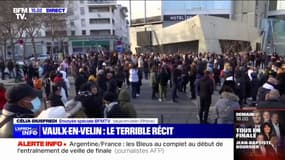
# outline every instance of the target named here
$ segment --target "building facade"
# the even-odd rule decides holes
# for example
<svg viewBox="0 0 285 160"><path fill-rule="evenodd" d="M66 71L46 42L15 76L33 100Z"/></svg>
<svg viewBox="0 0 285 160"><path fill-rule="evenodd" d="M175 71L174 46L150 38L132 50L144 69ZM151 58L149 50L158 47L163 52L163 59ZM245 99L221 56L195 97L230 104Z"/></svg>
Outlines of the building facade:
<svg viewBox="0 0 285 160"><path fill-rule="evenodd" d="M53 29L47 26L44 26L40 29L38 34L35 39L36 49L37 55L44 54L48 54L52 53L56 55L64 54L83 53L89 51L116 51L121 52L125 50L129 51L129 31L128 33L129 24L127 17L128 9L118 4L116 0L81 0L79 1L63 1L62 6L68 9L67 15L63 16L63 25ZM17 43L15 47L16 57L21 57L16 59L21 59L24 57L29 57L33 55L33 49L31 41L31 38L24 34L23 36L28 38L23 38L24 42L24 45ZM56 37L52 36L52 30L56 30L53 33Z"/></svg>
<svg viewBox="0 0 285 160"><path fill-rule="evenodd" d="M106 1L100 0L92 0L84 1L72 1L73 5L73 15L68 19L67 28L68 28L69 52L72 53L84 52L92 50L105 50L109 51L118 50L116 51L128 50L129 41L128 34L128 22L126 18L127 16L127 8L117 4L116 0L111 0Z"/></svg>
<svg viewBox="0 0 285 160"><path fill-rule="evenodd" d="M184 49L199 52L206 52L208 51L221 53L224 52L224 48L241 48L234 51L240 51L254 49L261 50L264 42L263 38L265 33L262 21L267 18L272 12L269 10L270 6L269 1L245 1L223 0L214 0L212 1L156 1L155 4L149 4L152 3L147 1L141 2L130 1L131 28L130 29L131 49L133 52L150 51L154 51L166 52L175 50L175 44L165 43L157 37L157 33L162 33L166 30L170 31L169 27L175 30L175 24L178 28L178 23L192 18L197 15L204 17L199 19L208 19L203 16L213 17L211 18L217 22L212 21L212 25L208 25L209 28L205 28L205 26L201 26L199 21L193 22L193 26L189 28L190 32L197 30L203 30L199 33L206 33L209 29L217 34L213 35L212 32L210 37L204 34L199 36L191 35L192 38L181 39L178 37L183 37L183 35L176 35L180 41L176 42ZM223 30L220 32L225 32L226 35L233 35L231 36L226 36L227 39L222 39L226 37L218 37L224 34L222 33L218 33L219 29L217 27L217 23L225 23L226 26L222 26ZM247 36L247 37L237 34L229 33L233 31L239 33L247 33L254 30L255 36ZM168 39L168 34L164 34L159 38ZM276 8L282 8L282 4L279 2ZM143 40L148 40L149 43L141 43ZM137 12L137 8L139 8L139 14L132 12ZM234 30L227 28L231 26ZM199 32L194 32L194 34L198 34ZM184 34L182 32L176 34ZM200 36L200 40L196 38ZM191 39L194 41L186 41ZM155 43L157 42L162 42L159 44ZM231 23L235 24L237 25L231 25Z"/></svg>

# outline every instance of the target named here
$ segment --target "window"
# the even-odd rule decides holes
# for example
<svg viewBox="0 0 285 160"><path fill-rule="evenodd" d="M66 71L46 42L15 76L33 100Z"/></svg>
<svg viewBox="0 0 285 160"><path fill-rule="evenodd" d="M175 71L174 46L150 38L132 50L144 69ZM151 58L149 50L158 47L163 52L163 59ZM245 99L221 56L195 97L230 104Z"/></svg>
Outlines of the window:
<svg viewBox="0 0 285 160"><path fill-rule="evenodd" d="M98 36L102 36L111 35L111 31L109 30L90 30L90 35Z"/></svg>
<svg viewBox="0 0 285 160"><path fill-rule="evenodd" d="M71 32L72 37L73 36L75 35L75 31L73 29Z"/></svg>
<svg viewBox="0 0 285 160"><path fill-rule="evenodd" d="M80 3L83 4L84 2L84 0L80 0Z"/></svg>
<svg viewBox="0 0 285 160"><path fill-rule="evenodd" d="M82 30L82 35L86 35L86 30Z"/></svg>
<svg viewBox="0 0 285 160"><path fill-rule="evenodd" d="M75 25L74 21L70 21L70 26L73 26L71 27L75 26Z"/></svg>
<svg viewBox="0 0 285 160"><path fill-rule="evenodd" d="M109 12L109 7L101 7L95 6L91 6L90 8L89 6L89 11L90 13L97 12Z"/></svg>
<svg viewBox="0 0 285 160"><path fill-rule="evenodd" d="M85 19L81 19L81 26L84 27L86 26L86 20Z"/></svg>
<svg viewBox="0 0 285 160"><path fill-rule="evenodd" d="M80 14L82 15L86 14L85 13L84 7L80 7Z"/></svg>
<svg viewBox="0 0 285 160"><path fill-rule="evenodd" d="M102 18L104 19L89 19L89 24L110 24L110 19L106 18Z"/></svg>

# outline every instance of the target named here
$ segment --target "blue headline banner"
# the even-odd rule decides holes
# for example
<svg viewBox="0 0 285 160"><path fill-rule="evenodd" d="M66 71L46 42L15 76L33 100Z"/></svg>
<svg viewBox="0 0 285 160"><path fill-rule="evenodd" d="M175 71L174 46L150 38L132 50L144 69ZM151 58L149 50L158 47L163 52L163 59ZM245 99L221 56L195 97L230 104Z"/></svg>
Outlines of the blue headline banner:
<svg viewBox="0 0 285 160"><path fill-rule="evenodd" d="M234 138L234 132L233 125L211 125L189 124L14 124L14 138Z"/></svg>

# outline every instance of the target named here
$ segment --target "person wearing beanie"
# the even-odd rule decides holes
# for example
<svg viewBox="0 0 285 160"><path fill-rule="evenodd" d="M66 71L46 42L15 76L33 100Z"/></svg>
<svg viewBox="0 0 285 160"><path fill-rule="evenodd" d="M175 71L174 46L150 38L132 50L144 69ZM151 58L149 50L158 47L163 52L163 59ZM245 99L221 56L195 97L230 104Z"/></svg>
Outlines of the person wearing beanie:
<svg viewBox="0 0 285 160"><path fill-rule="evenodd" d="M86 83L88 80L88 76L87 78L84 72L83 68L81 68L79 69L79 73L76 77L75 82L75 87L76 95L77 95L82 84Z"/></svg>
<svg viewBox="0 0 285 160"><path fill-rule="evenodd" d="M21 84L13 86L7 90L6 95L7 102L4 107L2 111L2 115L0 117L0 138L12 138L13 136L13 118L33 118L34 116L34 112L38 112L41 108L41 100L39 99L40 93L40 92L30 86L26 84Z"/></svg>

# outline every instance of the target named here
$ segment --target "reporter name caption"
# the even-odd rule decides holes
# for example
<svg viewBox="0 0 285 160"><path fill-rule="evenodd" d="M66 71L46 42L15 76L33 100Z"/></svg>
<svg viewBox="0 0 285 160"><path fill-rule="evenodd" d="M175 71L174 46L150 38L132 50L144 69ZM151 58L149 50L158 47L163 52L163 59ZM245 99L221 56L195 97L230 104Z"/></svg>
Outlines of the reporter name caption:
<svg viewBox="0 0 285 160"><path fill-rule="evenodd" d="M127 159L135 155L137 159L158 159L162 158L169 159L170 157L175 158L179 154L196 154L205 159L211 156L217 156L220 151L225 151L228 155L226 159L231 159L233 152L233 131L232 125L215 125L161 124L114 124L106 122L111 119L100 120L93 118L94 124L90 124L92 119L83 119L91 121L89 123L76 123L83 121L77 120L70 122L65 121L67 124L57 124L63 119L50 119L42 120L41 124L33 119L14 119L14 135L17 140L14 144L14 149L15 155L20 157L24 155L32 159L35 155L35 160L38 155L49 155L50 158L60 156L77 159L88 158ZM103 123L94 123L96 122L105 122ZM64 119L67 120L75 120L73 119Z"/></svg>

